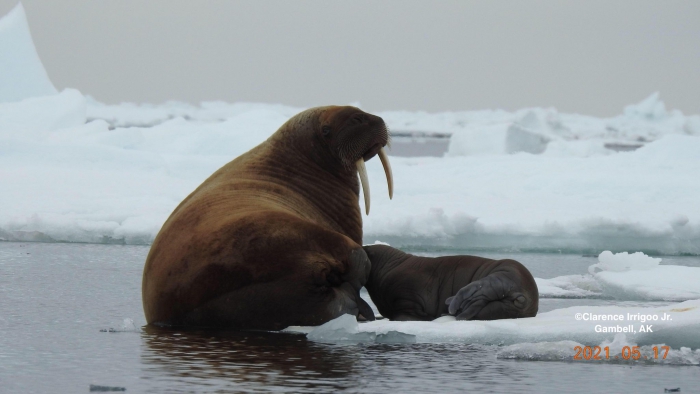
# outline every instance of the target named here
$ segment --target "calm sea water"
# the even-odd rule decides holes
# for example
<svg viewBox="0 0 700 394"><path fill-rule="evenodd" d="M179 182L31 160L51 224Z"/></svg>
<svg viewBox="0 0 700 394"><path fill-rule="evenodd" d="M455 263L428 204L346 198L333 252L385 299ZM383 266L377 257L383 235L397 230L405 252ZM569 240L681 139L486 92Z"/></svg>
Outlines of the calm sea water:
<svg viewBox="0 0 700 394"><path fill-rule="evenodd" d="M496 347L461 344L409 344L401 345L367 344L336 345L313 343L301 335L255 332L172 331L144 327L140 290L142 267L149 247L105 245L0 243L0 393L88 393L91 385L126 389L126 393L159 392L406 392L524 392L561 393L622 392L663 393L665 388L681 387L682 392L699 392L700 367L688 367L496 360ZM517 259L527 266L535 276L544 278L584 272L596 259L572 255L479 253L487 257ZM572 305L616 303L608 300L542 300L541 311ZM697 258L664 258L665 263L700 266ZM134 319L136 330L124 325L124 318Z"/></svg>

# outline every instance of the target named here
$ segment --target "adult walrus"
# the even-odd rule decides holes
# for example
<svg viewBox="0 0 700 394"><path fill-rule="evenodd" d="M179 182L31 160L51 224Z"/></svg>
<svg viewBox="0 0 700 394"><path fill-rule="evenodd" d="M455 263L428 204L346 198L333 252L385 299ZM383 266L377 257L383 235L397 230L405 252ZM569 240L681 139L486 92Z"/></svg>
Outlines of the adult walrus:
<svg viewBox="0 0 700 394"><path fill-rule="evenodd" d="M330 106L310 109L291 118L266 141L222 167L207 179L178 206L164 224L153 243L145 264L142 287L143 304L147 323L159 325L266 329L279 329L292 325L318 325L346 313L373 321L374 315L368 304L359 297L359 290L365 284L382 314L393 319L423 320L439 316L445 308L431 305L457 293L455 305L448 310L464 319L463 304L470 310L481 305L482 313L468 313L469 318L501 318L529 316L537 311L537 291L531 276L525 269L504 276L484 259L470 263L467 269L458 268L463 264L448 264L426 265L411 258L395 265L394 253L378 253L383 249L372 247L362 248L362 221L359 206L359 173L368 214L370 205L369 189L364 162L378 154L384 166L391 198L393 183L390 166L383 148L388 141L388 131L382 119L353 107ZM526 300L523 314L478 300L495 292L473 291L468 283L493 284L507 277L514 279L507 285L521 286ZM424 303L423 308L403 308L403 303ZM473 270L487 272L488 276L474 274ZM514 296L514 304L521 302L520 296ZM503 294L512 297L515 293L508 291Z"/></svg>
<svg viewBox="0 0 700 394"><path fill-rule="evenodd" d="M346 313L374 320L374 315L368 304L360 298L359 291L369 275L370 263L362 247L362 221L359 206L358 171L363 187L367 214L371 205L364 161L378 154L384 166L391 196L393 185L388 159L383 149L388 141L388 131L382 119L353 107L329 106L309 109L291 118L263 143L225 165L208 178L178 206L164 224L153 243L145 264L142 286L143 304L147 323L161 325L269 329L279 329L292 325L318 325Z"/></svg>
<svg viewBox="0 0 700 394"><path fill-rule="evenodd" d="M414 256L384 245L371 245L364 248L372 264L371 272L365 286L381 314L392 320L431 320L446 314L455 315L458 320L489 320L510 318L533 317L537 314L539 297L537 286L530 272L519 262L512 260L495 260L473 256L445 256L434 258Z"/></svg>

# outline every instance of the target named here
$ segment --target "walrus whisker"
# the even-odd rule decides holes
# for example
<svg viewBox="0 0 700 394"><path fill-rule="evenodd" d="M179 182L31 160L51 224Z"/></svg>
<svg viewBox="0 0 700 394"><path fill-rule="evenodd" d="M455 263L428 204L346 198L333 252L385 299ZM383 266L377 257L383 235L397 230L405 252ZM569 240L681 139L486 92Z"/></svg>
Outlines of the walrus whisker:
<svg viewBox="0 0 700 394"><path fill-rule="evenodd" d="M369 213L370 207L370 194L369 185L365 163L363 158L360 158L356 163L356 165L360 179L363 191L365 203L366 211L366 215L370 214Z"/></svg>
<svg viewBox="0 0 700 394"><path fill-rule="evenodd" d="M378 154L381 162L383 166L387 180L388 186L389 196L391 200L393 197L393 176L389 160L385 150L381 148Z"/></svg>

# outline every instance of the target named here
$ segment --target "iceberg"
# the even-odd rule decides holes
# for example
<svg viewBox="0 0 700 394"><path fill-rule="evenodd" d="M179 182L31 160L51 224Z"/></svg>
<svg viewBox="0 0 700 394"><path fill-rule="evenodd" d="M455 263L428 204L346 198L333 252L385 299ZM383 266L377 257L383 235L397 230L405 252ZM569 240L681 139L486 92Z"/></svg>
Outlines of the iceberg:
<svg viewBox="0 0 700 394"><path fill-rule="evenodd" d="M50 80L37 53L31 36L24 8L19 2L8 14L0 18L0 103L20 101L27 98L41 96L52 95L58 92Z"/></svg>

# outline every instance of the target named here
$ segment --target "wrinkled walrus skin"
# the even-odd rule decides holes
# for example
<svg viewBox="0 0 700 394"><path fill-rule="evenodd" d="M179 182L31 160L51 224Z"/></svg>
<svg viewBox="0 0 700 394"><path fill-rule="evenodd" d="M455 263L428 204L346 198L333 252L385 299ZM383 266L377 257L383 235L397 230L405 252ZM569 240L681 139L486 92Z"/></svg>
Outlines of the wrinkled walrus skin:
<svg viewBox="0 0 700 394"><path fill-rule="evenodd" d="M539 296L537 286L530 272L519 262L512 260L495 260L473 256L446 256L434 258L414 256L385 245L373 245L364 247L372 265L370 276L365 285L373 301L382 315L392 320L431 320L447 314L456 316L457 320L488 320L529 317L534 317L538 309Z"/></svg>
<svg viewBox="0 0 700 394"><path fill-rule="evenodd" d="M222 167L207 179L178 206L164 224L153 243L145 264L142 285L143 305L147 322L154 325L258 329L281 329L291 325L318 325L346 313L374 320L370 306L360 298L359 292L369 275L370 263L362 247L362 220L359 205L358 168L375 155L387 159L382 149L388 143L388 131L382 119L353 107L330 106L309 109L293 117L266 141Z"/></svg>

